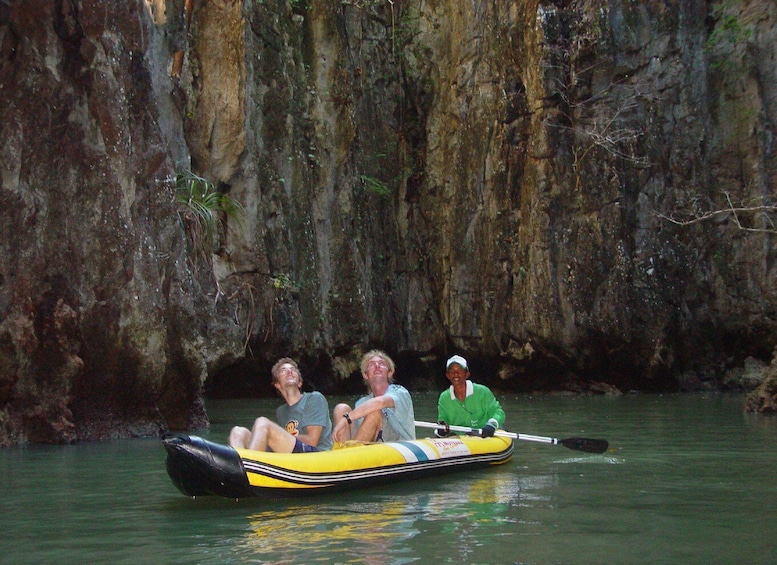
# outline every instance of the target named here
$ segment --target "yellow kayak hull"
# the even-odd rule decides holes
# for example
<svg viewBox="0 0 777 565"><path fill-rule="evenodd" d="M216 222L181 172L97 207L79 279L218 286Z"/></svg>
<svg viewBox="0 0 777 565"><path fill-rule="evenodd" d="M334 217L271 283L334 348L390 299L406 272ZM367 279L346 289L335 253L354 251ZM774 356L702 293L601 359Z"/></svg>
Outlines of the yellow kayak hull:
<svg viewBox="0 0 777 565"><path fill-rule="evenodd" d="M291 497L337 490L367 487L507 463L513 455L513 440L505 437L482 438L467 436L422 439L410 441L364 444L326 451L297 454L275 453L236 449L195 436L177 434L162 438L167 452L167 470L173 482L180 491L189 496L214 495L236 498L256 496Z"/></svg>

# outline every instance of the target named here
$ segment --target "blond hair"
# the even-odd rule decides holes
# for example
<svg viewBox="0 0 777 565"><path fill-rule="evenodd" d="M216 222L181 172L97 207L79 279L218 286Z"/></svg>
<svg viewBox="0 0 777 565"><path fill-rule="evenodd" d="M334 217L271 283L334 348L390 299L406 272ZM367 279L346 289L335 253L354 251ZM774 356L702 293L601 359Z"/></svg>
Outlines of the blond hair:
<svg viewBox="0 0 777 565"><path fill-rule="evenodd" d="M392 383L395 370L395 365L392 359L384 352L380 350L375 349L368 352L362 357L361 364L361 368L362 374L366 374L369 362L372 357L378 356L385 362L388 368L389 375L388 382Z"/></svg>

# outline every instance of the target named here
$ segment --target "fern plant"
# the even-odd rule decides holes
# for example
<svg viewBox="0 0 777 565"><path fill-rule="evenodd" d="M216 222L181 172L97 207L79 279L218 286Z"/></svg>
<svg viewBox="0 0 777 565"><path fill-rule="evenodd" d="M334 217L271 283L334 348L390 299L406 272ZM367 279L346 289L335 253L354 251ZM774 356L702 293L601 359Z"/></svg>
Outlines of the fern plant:
<svg viewBox="0 0 777 565"><path fill-rule="evenodd" d="M391 190L388 185L388 184L376 178L365 175L360 175L359 177L365 189L383 198L387 198L391 196Z"/></svg>
<svg viewBox="0 0 777 565"><path fill-rule="evenodd" d="M178 215L188 233L195 248L207 257L217 248L219 229L226 226L226 219L232 219L240 228L243 213L243 209L241 205L226 194L218 191L212 182L187 170L177 173L175 184L176 201L184 208Z"/></svg>

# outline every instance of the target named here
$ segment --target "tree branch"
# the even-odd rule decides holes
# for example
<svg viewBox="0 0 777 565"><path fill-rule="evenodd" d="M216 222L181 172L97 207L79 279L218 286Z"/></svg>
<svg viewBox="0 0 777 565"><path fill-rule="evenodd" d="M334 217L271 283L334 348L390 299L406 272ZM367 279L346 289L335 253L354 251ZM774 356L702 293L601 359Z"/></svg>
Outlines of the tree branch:
<svg viewBox="0 0 777 565"><path fill-rule="evenodd" d="M688 226L706 221L718 216L729 214L733 217L737 228L743 231L762 233L777 234L777 226L772 218L769 214L777 214L777 205L739 206L734 206L730 196L727 192L724 192L729 207L713 210L700 214L695 214L687 219L679 219L675 217L656 212L657 216L678 226ZM762 228L749 227L743 224L740 218L740 214L759 214L772 227Z"/></svg>

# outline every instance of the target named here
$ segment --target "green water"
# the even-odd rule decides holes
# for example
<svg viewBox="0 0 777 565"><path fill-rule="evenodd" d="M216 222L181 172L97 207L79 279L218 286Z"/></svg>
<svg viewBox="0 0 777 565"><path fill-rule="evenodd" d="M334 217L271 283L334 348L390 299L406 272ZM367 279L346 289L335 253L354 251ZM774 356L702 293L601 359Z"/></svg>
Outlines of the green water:
<svg viewBox="0 0 777 565"><path fill-rule="evenodd" d="M670 395L615 398L502 397L510 430L557 437L579 436L609 439L612 450L599 456L548 445L518 441L514 461L500 467L362 491L290 500L187 498L176 491L166 474L163 448L158 440L132 440L59 447L50 446L0 450L2 563L448 563L775 563L777 557L777 418L743 414L743 397ZM248 424L256 414L273 415L277 399L261 401L222 401L208 403L213 429L200 435L224 442L231 424ZM435 395L414 395L417 420L435 420Z"/></svg>

